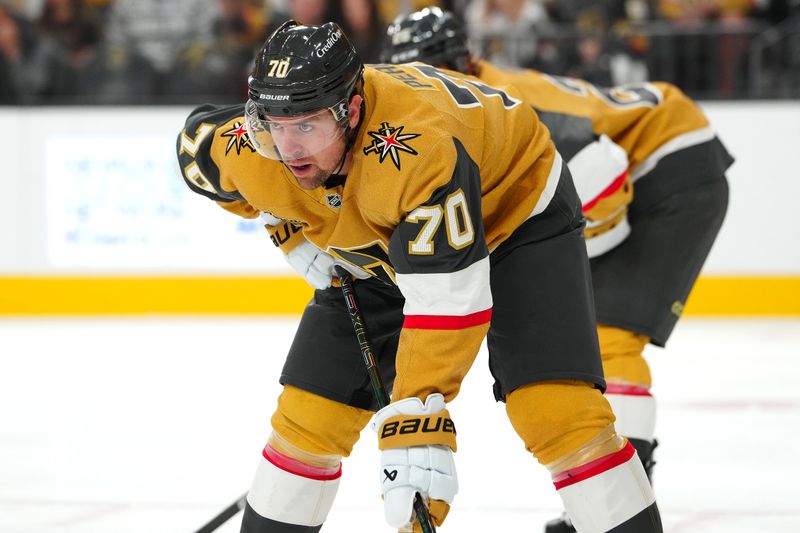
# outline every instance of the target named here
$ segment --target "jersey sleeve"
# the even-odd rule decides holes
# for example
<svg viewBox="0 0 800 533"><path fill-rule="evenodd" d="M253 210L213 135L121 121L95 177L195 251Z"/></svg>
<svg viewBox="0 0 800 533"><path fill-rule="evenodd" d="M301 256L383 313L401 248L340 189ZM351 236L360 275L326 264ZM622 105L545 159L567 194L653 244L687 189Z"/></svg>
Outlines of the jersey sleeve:
<svg viewBox="0 0 800 533"><path fill-rule="evenodd" d="M274 245L280 249L285 254L287 254L305 241L302 231L302 227L291 222L278 219L266 213L262 213L261 218L265 223L265 227L269 234L270 238Z"/></svg>
<svg viewBox="0 0 800 533"><path fill-rule="evenodd" d="M226 190L222 185L220 169L218 163L214 160L212 148L218 128L241 114L241 106L224 106L204 105L194 109L187 119L184 128L178 136L176 146L178 161L184 181L191 190L213 200L227 210L245 218L255 218L259 216L259 211L252 207L237 190Z"/></svg>
<svg viewBox="0 0 800 533"><path fill-rule="evenodd" d="M448 175L450 180L434 190L428 199L408 212L396 228L389 242L389 257L394 266L397 284L405 298L404 317L396 360L397 374L393 394L394 399L416 396L425 399L429 393L441 392L448 401L457 394L462 380L474 361L491 319L492 299L490 288L489 250L485 241L481 207L481 182L479 169L460 142L454 138L451 146L444 149L453 153L453 157L439 157L425 172L431 179L420 178L421 184Z"/></svg>

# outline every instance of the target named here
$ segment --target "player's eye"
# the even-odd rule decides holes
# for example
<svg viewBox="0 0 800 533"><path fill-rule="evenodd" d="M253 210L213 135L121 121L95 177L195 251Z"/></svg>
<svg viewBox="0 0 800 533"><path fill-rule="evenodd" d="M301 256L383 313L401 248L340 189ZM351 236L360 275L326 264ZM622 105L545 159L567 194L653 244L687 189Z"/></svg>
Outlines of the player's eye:
<svg viewBox="0 0 800 533"><path fill-rule="evenodd" d="M314 128L310 123L299 123L297 127L299 131L304 132L302 133L307 133L311 132Z"/></svg>
<svg viewBox="0 0 800 533"><path fill-rule="evenodd" d="M271 131L277 131L281 130L282 126L277 122L267 122L267 126L270 132Z"/></svg>

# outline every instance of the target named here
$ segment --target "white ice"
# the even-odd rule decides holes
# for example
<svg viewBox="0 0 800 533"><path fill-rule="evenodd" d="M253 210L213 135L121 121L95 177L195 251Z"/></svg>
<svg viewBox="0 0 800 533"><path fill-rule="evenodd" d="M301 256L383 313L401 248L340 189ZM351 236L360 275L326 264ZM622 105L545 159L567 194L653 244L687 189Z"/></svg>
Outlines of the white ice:
<svg viewBox="0 0 800 533"><path fill-rule="evenodd" d="M269 421L279 389L277 377L294 332L296 319L150 317L145 319L0 319L0 533L191 533L247 489L269 431ZM656 494L668 533L800 533L800 319L707 320L683 319L666 349L647 348L659 407ZM561 505L545 470L527 454L506 419L503 405L493 402L485 352L481 354L450 409L459 431L456 458L462 488L442 532L541 532L544 521L558 515ZM374 435L367 428L351 457L345 460L341 489L323 533L389 532L382 519ZM240 514L217 531L238 532Z"/></svg>

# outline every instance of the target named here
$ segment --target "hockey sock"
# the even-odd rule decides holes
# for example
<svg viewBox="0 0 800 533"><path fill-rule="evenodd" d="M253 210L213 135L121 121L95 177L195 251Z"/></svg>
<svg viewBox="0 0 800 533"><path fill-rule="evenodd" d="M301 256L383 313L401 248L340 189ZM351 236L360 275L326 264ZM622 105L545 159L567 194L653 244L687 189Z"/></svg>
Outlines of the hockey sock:
<svg viewBox="0 0 800 533"><path fill-rule="evenodd" d="M618 432L629 440L636 450L649 478L651 478L654 463L653 452L655 445L654 433L656 404L654 398L646 387L609 382L606 392L606 397L611 405L617 419L615 425Z"/></svg>
<svg viewBox="0 0 800 533"><path fill-rule="evenodd" d="M654 494L633 445L617 435L612 425L573 453L546 466L551 472L555 487L576 530L582 533L662 533L662 527ZM619 450L567 469L562 466L576 463L575 457L589 457L595 455L594 449L607 447L609 443L625 443Z"/></svg>
<svg viewBox="0 0 800 533"><path fill-rule="evenodd" d="M241 528L241 533L317 533L324 522L335 498L341 474L341 458L349 455L363 428L371 418L371 413L286 385L278 400L278 407L272 418L273 431L265 448L251 489L247 496L247 502Z"/></svg>
<svg viewBox="0 0 800 533"><path fill-rule="evenodd" d="M336 495L341 475L340 456L317 456L295 449L293 454L303 457L303 461L277 450L293 447L274 432L262 453L263 457L247 497L247 503L241 529L241 533L314 533L318 532L326 518Z"/></svg>
<svg viewBox="0 0 800 533"><path fill-rule="evenodd" d="M607 382L606 396L612 407L617 420L615 425L618 433L628 438L635 448L650 479L654 462L652 457L655 446L654 432L655 428L656 402L650 391L651 377L648 365L642 355L644 349L649 341L648 337L622 329L599 325L598 331L604 370Z"/></svg>

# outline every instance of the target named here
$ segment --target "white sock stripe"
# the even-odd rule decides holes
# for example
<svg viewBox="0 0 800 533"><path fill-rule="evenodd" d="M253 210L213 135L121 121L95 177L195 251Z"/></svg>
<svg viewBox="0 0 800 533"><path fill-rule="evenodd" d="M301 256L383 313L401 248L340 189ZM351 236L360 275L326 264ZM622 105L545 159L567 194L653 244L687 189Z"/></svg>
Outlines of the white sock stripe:
<svg viewBox="0 0 800 533"><path fill-rule="evenodd" d="M306 526L318 526L324 522L333 503L339 484L339 478L331 480L316 480L296 475L277 467L263 457L246 500L256 513L271 520L290 524Z"/></svg>
<svg viewBox="0 0 800 533"><path fill-rule="evenodd" d="M558 490L559 495L570 518L578 531L585 533L605 533L628 520L655 502L655 497L638 456L634 454L629 460L622 464L589 478Z"/></svg>
<svg viewBox="0 0 800 533"><path fill-rule="evenodd" d="M654 437L655 428L656 408L655 399L650 395L606 393L605 397L609 402L616 417L615 428L619 434L626 437L652 441Z"/></svg>

